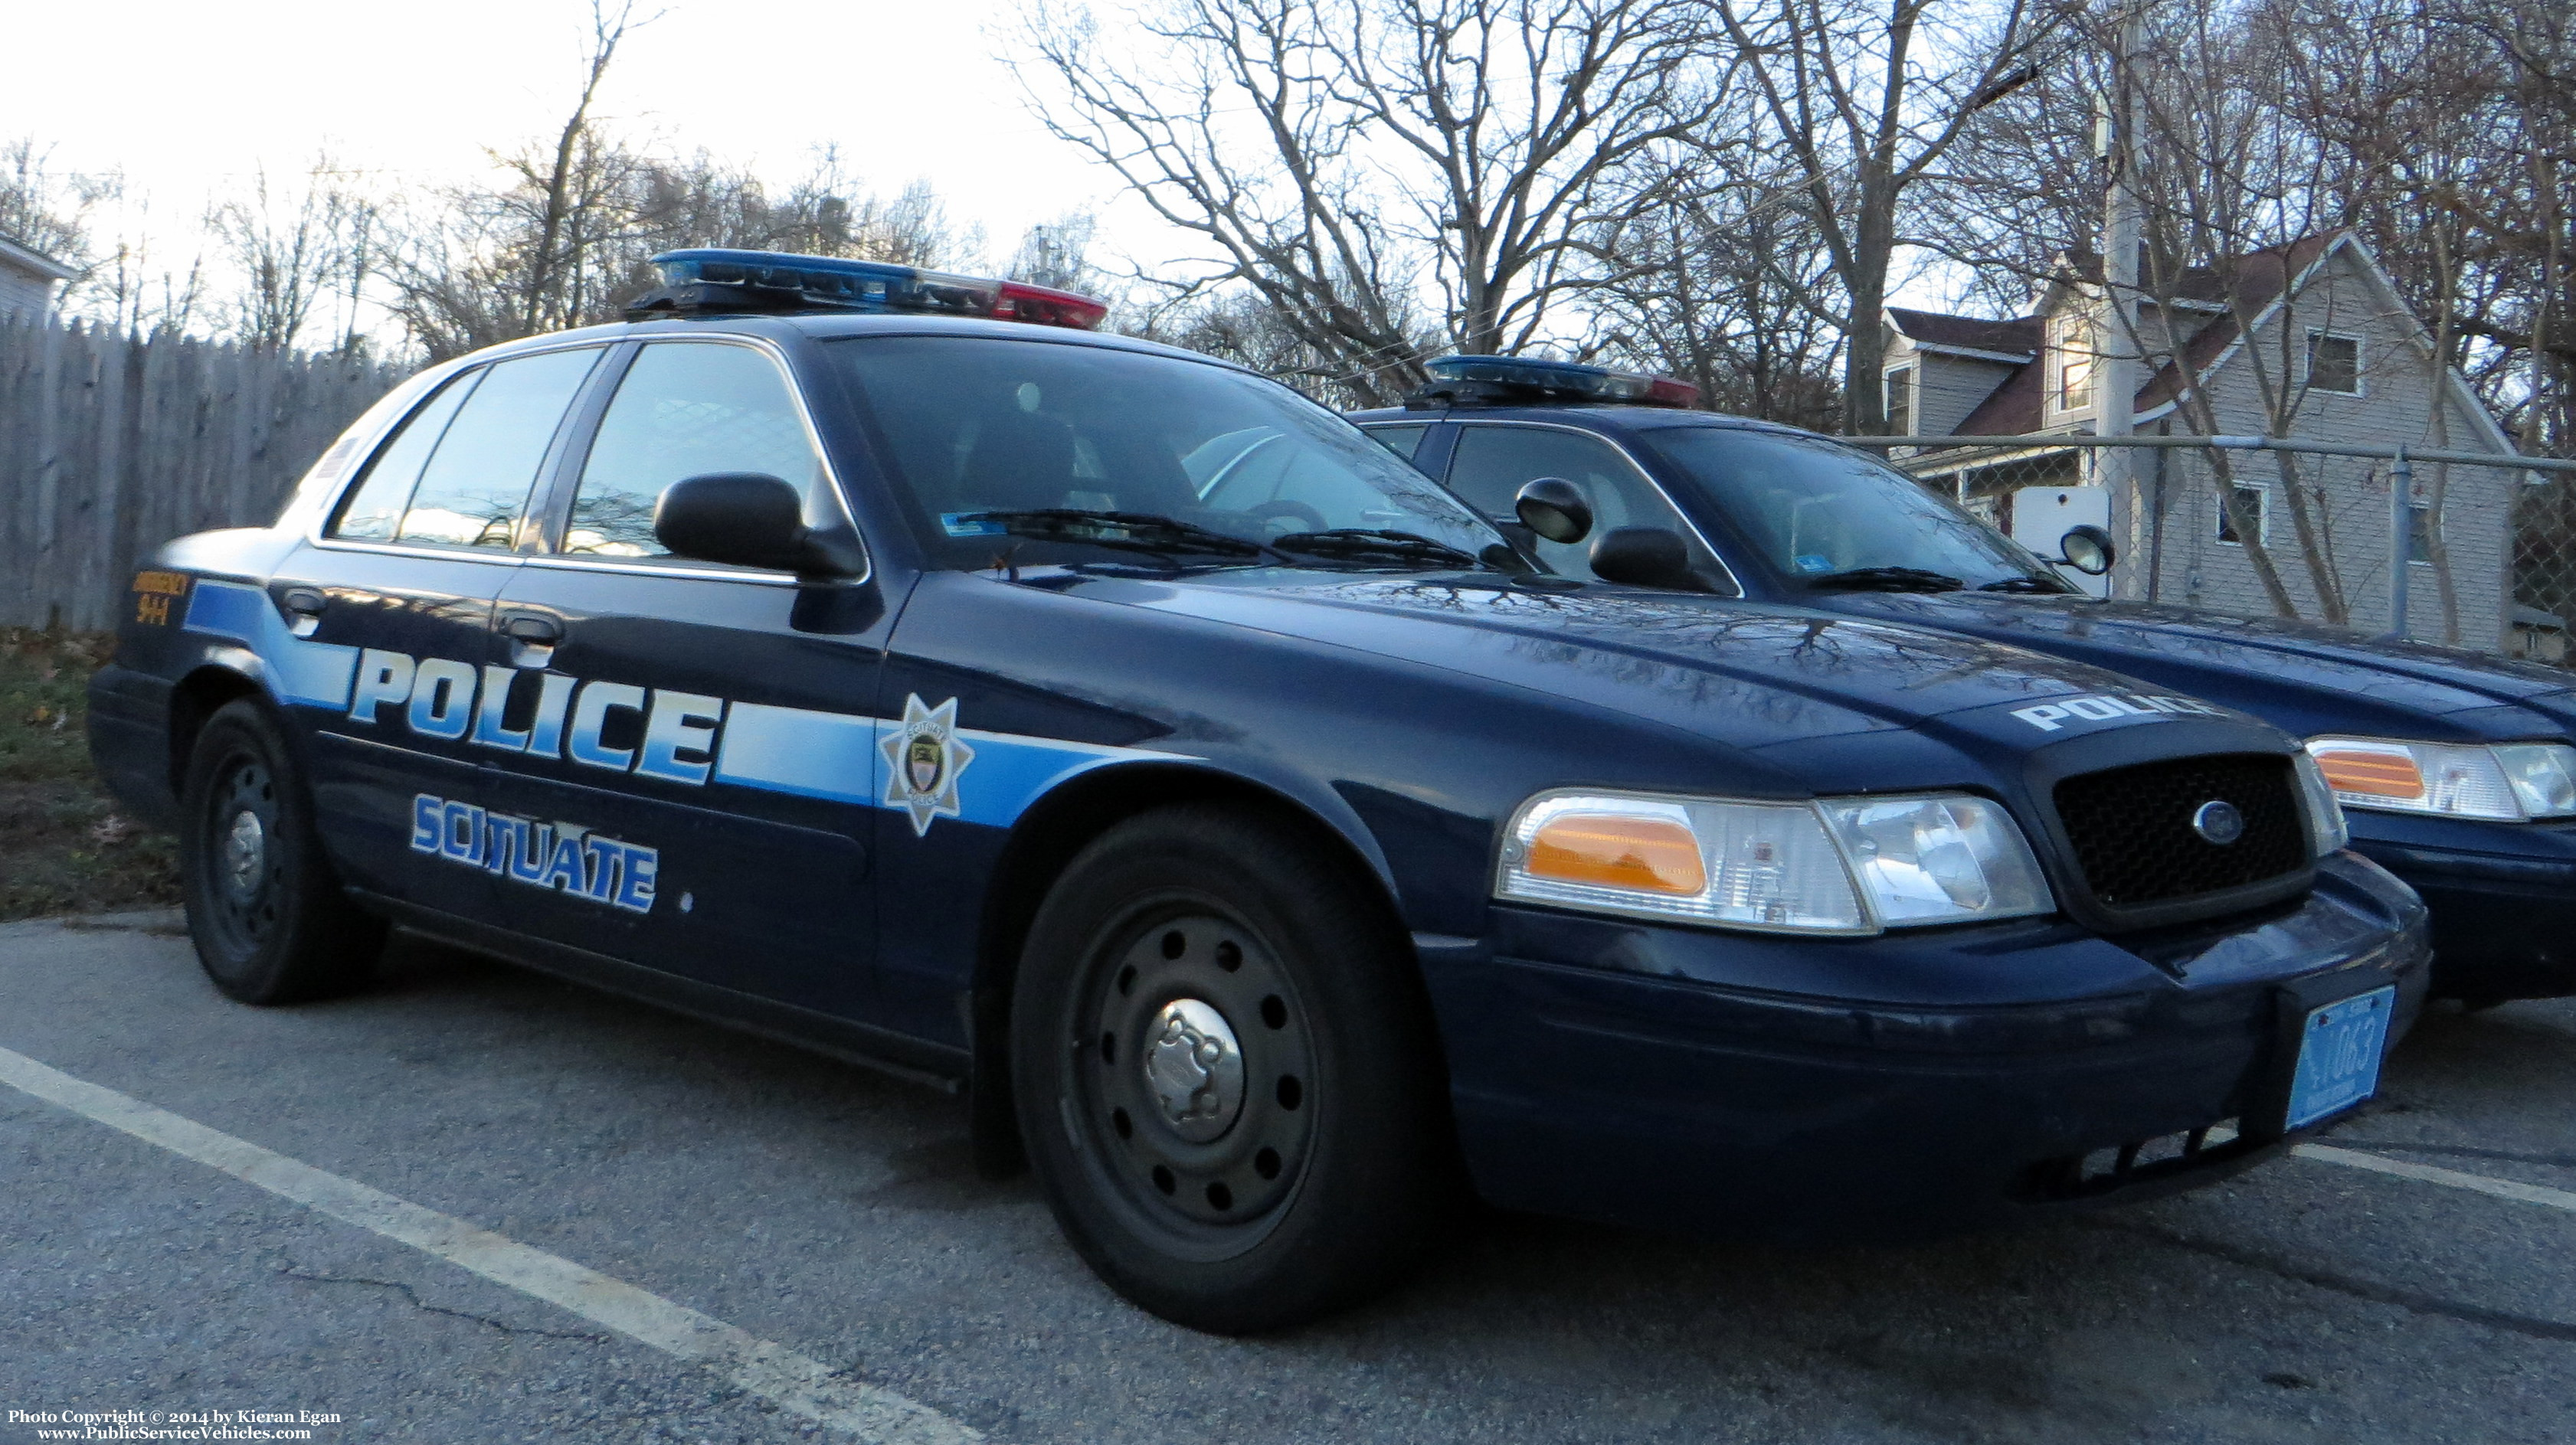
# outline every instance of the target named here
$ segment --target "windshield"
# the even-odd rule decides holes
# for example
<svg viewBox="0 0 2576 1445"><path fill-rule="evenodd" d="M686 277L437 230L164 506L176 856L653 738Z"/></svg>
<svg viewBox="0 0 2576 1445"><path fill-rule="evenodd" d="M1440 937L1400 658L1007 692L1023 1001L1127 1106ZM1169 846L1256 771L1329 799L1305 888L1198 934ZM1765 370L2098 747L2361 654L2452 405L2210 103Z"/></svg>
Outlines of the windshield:
<svg viewBox="0 0 2576 1445"><path fill-rule="evenodd" d="M1092 346L973 337L866 337L834 342L826 350L867 402L895 465L894 486L935 564L958 569L1128 557L1143 549L1131 542L1118 552L1060 534L1032 539L1027 525L977 515L1058 509L1152 515L1254 542L1288 541L1272 558L1334 567L1298 535L1346 530L1412 534L1441 545L1410 559L1399 542L1338 540L1367 566L1456 567L1438 554L1453 547L1468 564L1501 536L1436 484L1338 416L1277 384L1221 366ZM1247 560L1193 543L1186 528L1133 534L1194 563Z"/></svg>
<svg viewBox="0 0 2576 1445"><path fill-rule="evenodd" d="M1781 573L1792 578L1825 579L1877 569L1907 569L1949 578L1970 589L2074 591L2029 550L1887 464L1825 439L1718 427L1684 427L1650 431L1644 438Z"/></svg>

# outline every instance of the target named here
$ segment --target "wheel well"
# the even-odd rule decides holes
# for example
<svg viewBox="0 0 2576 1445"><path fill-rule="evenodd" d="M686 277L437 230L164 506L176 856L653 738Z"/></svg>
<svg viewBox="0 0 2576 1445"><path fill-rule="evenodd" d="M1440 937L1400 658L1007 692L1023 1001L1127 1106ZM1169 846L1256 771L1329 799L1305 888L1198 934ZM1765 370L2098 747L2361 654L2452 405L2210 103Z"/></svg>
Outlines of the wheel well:
<svg viewBox="0 0 2576 1445"><path fill-rule="evenodd" d="M1347 839L1293 799L1255 783L1198 768L1140 763L1098 770L1060 786L1037 803L1017 824L988 884L973 979L967 1005L973 1071L970 1083L974 1152L978 1170L995 1177L1015 1172L1023 1165L1008 1070L1011 991L1022 946L1047 890L1085 845L1122 821L1156 808L1183 802L1220 802L1266 813L1307 834L1320 852L1339 861L1369 896L1382 902L1390 921L1400 916L1383 880Z"/></svg>
<svg viewBox="0 0 2576 1445"><path fill-rule="evenodd" d="M187 767L197 736L213 713L236 698L263 696L258 684L241 673L219 666L203 666L190 673L174 688L169 705L168 740L170 751L166 767L173 798L184 795Z"/></svg>

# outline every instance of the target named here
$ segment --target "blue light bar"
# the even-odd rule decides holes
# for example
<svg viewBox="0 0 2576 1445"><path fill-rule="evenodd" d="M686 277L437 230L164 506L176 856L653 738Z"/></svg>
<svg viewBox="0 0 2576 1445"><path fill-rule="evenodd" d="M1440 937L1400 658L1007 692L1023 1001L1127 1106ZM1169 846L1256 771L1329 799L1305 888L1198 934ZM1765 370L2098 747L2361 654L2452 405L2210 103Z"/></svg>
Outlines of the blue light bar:
<svg viewBox="0 0 2576 1445"><path fill-rule="evenodd" d="M1689 408L1699 404L1698 388L1687 382L1664 376L1622 372L1596 366L1531 357L1452 354L1426 362L1426 370L1438 381L1479 383L1533 393L1552 398Z"/></svg>
<svg viewBox="0 0 2576 1445"><path fill-rule="evenodd" d="M945 274L904 265L845 258L721 248L695 248L667 252L652 258L662 289L630 304L630 315L759 309L929 312L1016 320L1084 329L1096 327L1107 313L1105 304L1095 299L1026 283Z"/></svg>

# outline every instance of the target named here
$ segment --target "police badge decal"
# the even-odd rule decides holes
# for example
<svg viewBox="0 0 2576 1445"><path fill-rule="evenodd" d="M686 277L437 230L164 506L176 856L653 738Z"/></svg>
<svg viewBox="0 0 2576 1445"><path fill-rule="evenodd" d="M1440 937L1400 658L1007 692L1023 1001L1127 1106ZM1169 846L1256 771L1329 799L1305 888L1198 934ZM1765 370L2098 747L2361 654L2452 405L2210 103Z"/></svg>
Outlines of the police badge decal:
<svg viewBox="0 0 2576 1445"><path fill-rule="evenodd" d="M916 694L908 695L902 720L879 744L888 766L885 805L908 811L916 836L925 836L934 817L960 817L958 779L975 755L974 749L956 736L954 697L932 709Z"/></svg>

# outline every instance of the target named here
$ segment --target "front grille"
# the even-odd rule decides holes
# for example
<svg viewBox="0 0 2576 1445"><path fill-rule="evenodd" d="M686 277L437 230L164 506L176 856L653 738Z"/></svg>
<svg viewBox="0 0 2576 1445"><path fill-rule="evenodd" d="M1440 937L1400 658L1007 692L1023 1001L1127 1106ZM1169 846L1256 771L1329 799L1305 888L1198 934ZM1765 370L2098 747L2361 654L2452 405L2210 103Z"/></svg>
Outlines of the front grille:
<svg viewBox="0 0 2576 1445"><path fill-rule="evenodd" d="M2307 861L2307 838L2291 762L2283 757L2256 755L2173 759L2080 775L2057 783L2053 801L2089 890L2102 906L2122 908L2165 902L2241 887L2295 871ZM2193 830L2194 815L2211 800L2232 803L2244 820L2243 836L2225 847L2208 842Z"/></svg>

